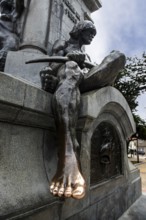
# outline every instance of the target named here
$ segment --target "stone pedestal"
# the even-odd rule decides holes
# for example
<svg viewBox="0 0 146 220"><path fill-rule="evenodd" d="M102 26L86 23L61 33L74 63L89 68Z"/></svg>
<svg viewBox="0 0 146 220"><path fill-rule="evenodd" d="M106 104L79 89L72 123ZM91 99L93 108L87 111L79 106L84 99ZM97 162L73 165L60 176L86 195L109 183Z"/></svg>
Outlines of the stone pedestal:
<svg viewBox="0 0 146 220"><path fill-rule="evenodd" d="M8 52L5 68L5 73L9 73L10 75L14 76L23 80L27 80L28 83L31 83L39 87L39 88L41 87L40 74L39 74L42 69L49 64L47 63L43 63L29 64L25 64L26 61L33 59L39 58L43 56L43 55L40 51L36 51L30 50L31 51L23 50L18 50L20 51L12 52L14 51L9 51L9 54Z"/></svg>
<svg viewBox="0 0 146 220"><path fill-rule="evenodd" d="M90 13L99 9L101 5L98 0L90 1L85 0L77 1L61 0L57 0L53 1L43 0L43 2L39 0L26 1L29 2L25 5L28 7L23 16L23 20L21 37L20 50L16 52L8 52L4 72L8 73L14 76L22 78L36 84L40 87L39 73L42 68L48 65L48 63L44 63L27 65L24 62L29 60L29 59L41 57L45 54L51 54L52 47L55 41L59 39L69 39L69 33L74 25L81 20L86 19L90 19Z"/></svg>
<svg viewBox="0 0 146 220"><path fill-rule="evenodd" d="M57 141L54 120L51 109L51 101L52 95L34 86L7 74L0 73L0 145L0 193L1 197L0 204L0 219L47 220L63 220L67 219L69 220L84 219L88 220L107 219L111 220L116 219L122 215L141 194L141 182L139 170L131 164L128 160L126 152L126 140L135 130L135 126L131 112L123 96L114 88L108 87L82 95L79 119L77 129L78 139L81 145L81 161L83 173L87 184L86 196L82 200L66 199L67 200L54 198L49 192L49 183L55 172L57 161ZM96 132L99 125L104 122L108 122L112 126L114 126L120 140L121 160L121 172L110 178L104 179L91 185L91 161L93 160L91 152L93 136Z"/></svg>
<svg viewBox="0 0 146 220"><path fill-rule="evenodd" d="M86 196L81 200L75 200L71 198L66 200L53 197L49 191L49 184L55 172L57 164L57 152L58 146L54 118L51 109L51 103L52 95L40 89L39 71L48 63L26 65L25 62L31 59L40 57L45 54L50 53L54 41L58 39L67 39L69 32L75 23L82 19L91 19L89 14L102 6L98 0L83 0L79 1L59 0L43 0L43 4L40 0L25 1L30 3L27 12L23 18L23 25L22 40L19 51L15 52L9 52L7 58L5 68L5 73L0 73L0 179L0 219L5 220L23 219L24 220L75 220L79 219L94 220L109 220L118 219L131 205L141 194L141 181L138 169L128 162L126 147L126 141L135 131L135 126L131 112L127 103L123 96L115 89L111 87L106 87L99 90L83 94L82 95L77 131L78 140L81 147L81 153L80 157L84 177L87 185ZM108 136L108 154L102 154L101 151L104 143L100 139L101 135L104 141ZM105 164L102 162L109 162Z"/></svg>

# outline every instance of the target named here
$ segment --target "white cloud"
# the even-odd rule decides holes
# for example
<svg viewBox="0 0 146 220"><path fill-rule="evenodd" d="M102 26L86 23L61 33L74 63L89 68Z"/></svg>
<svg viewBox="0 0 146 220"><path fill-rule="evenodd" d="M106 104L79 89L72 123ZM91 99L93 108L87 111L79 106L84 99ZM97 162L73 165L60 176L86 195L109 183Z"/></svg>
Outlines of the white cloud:
<svg viewBox="0 0 146 220"><path fill-rule="evenodd" d="M126 56L130 56L141 55L146 49L146 21L145 17L146 7L146 0L102 0L102 8L92 14L92 18L97 28L97 35L90 46L86 47L86 51L94 62L100 63L103 58L113 50L119 50L125 53ZM146 104L141 104L146 102L146 94L143 94L139 99L139 105L138 112L142 118L146 119L146 108L145 110Z"/></svg>
<svg viewBox="0 0 146 220"><path fill-rule="evenodd" d="M102 0L103 6L102 8L92 14L93 19L97 28L97 35L91 46L87 48L87 52L91 54L91 58L95 61L100 62L111 50L116 49L122 51L128 56L137 55L134 53L139 53L139 51L144 51L146 47L146 42L145 38L146 34L146 20L144 19L145 15L146 7L145 0L118 0L113 0L105 1L107 0ZM143 41L143 45L141 44ZM95 51L95 53L92 52Z"/></svg>

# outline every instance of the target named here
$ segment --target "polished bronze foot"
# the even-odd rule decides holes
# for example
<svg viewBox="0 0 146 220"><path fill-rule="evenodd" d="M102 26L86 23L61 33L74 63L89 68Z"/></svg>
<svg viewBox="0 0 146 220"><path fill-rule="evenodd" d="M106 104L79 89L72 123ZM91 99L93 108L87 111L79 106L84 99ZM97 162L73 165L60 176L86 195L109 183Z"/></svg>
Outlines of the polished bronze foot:
<svg viewBox="0 0 146 220"><path fill-rule="evenodd" d="M71 197L75 199L82 199L85 195L85 181L80 171L77 160L75 154L68 156L66 156L64 161L63 163L62 162L61 164L59 160L57 172L53 179L51 184L50 187L50 192L55 196L68 198ZM62 164L63 164L63 166L61 165Z"/></svg>

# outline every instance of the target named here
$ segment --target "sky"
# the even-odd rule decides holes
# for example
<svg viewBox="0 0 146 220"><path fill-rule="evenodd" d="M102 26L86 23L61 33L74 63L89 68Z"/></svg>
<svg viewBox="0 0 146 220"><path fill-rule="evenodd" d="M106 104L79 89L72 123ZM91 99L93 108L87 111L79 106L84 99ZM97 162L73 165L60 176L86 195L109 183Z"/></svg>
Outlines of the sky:
<svg viewBox="0 0 146 220"><path fill-rule="evenodd" d="M93 62L100 63L104 57L108 55L112 50L118 50L122 52L127 56L132 56L130 57L139 56L145 51L146 53L146 0L101 0L102 4L102 8L92 14L91 16L97 29L97 34L93 40L92 44L86 48L87 53L89 54ZM138 97L139 104L137 113L146 121L146 93Z"/></svg>

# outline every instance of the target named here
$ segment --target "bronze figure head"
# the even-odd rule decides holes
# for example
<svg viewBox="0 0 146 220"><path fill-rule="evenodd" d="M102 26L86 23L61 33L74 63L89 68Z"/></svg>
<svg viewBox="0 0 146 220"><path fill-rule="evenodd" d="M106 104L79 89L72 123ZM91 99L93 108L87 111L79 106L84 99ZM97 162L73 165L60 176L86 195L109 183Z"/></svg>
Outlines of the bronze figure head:
<svg viewBox="0 0 146 220"><path fill-rule="evenodd" d="M82 21L75 25L70 33L71 38L76 39L74 40L81 39L82 37L83 44L90 44L92 40L92 39L96 34L96 29L94 24L93 23L93 22L87 20L83 20L85 21Z"/></svg>

